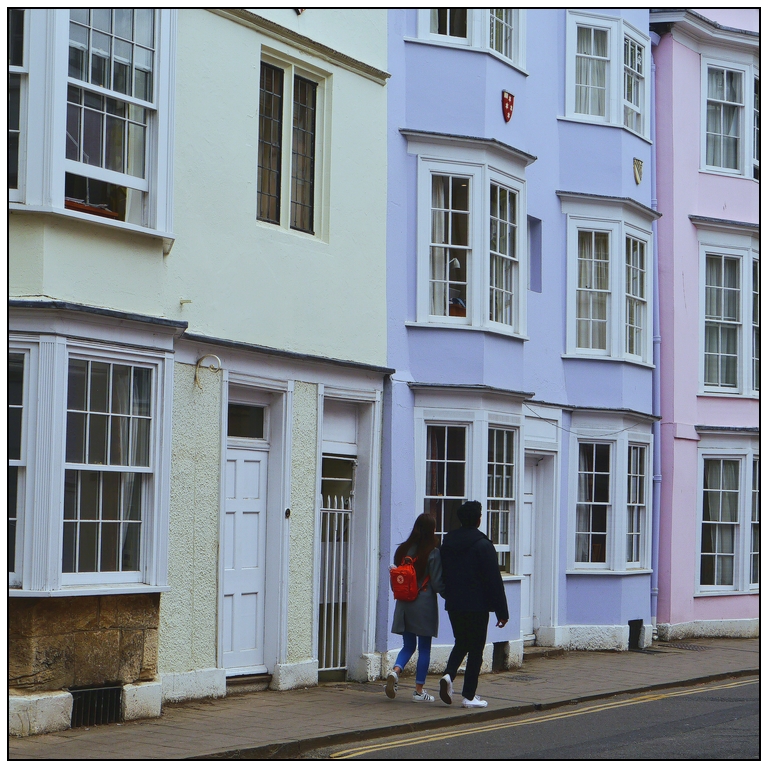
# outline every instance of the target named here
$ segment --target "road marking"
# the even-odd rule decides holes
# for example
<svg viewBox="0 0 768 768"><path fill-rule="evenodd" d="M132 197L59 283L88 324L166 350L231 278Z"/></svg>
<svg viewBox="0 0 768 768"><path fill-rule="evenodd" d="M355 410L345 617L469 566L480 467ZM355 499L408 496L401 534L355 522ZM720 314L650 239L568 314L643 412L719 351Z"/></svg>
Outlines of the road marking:
<svg viewBox="0 0 768 768"><path fill-rule="evenodd" d="M330 754L330 759L353 759L372 752L392 749L397 747L414 745L492 731L545 722L600 712L622 707L682 696L744 686L758 683L760 678L750 678L731 682L662 693L647 693L622 701L586 706L576 711L551 713L532 717L512 723L490 724L464 728L447 733L410 737L375 746L357 747Z"/></svg>

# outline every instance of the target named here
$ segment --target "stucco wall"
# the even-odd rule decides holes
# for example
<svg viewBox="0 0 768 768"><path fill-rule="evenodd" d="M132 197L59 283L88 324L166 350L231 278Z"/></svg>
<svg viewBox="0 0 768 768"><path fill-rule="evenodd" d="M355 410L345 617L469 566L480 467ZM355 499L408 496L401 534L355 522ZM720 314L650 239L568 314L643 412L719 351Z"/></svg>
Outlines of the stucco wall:
<svg viewBox="0 0 768 768"><path fill-rule="evenodd" d="M199 372L200 388L194 385L194 366L176 363L174 371L174 395L168 577L170 590L161 596L159 671L176 673L216 667L219 514L220 500L221 424L221 375L203 367Z"/></svg>
<svg viewBox="0 0 768 768"><path fill-rule="evenodd" d="M14 214L9 217L9 296L40 296L152 315L163 315L161 284L165 269L160 240L63 217L32 214Z"/></svg>
<svg viewBox="0 0 768 768"><path fill-rule="evenodd" d="M192 332L295 351L384 365L385 353L386 86L201 8L179 11L175 155L174 229L179 235L167 261L168 278L164 288L168 316L189 321ZM324 222L317 237L257 220L258 114L262 45L289 61L302 62L329 76L321 79L324 106L318 112L318 147L324 150L316 171L316 220ZM344 37L355 37L351 26L344 26ZM375 33L385 41L385 25ZM180 308L181 297L192 301ZM281 13L296 17L291 8Z"/></svg>
<svg viewBox="0 0 768 768"><path fill-rule="evenodd" d="M296 381L294 386L292 435L291 480L290 552L289 559L287 663L301 662L312 657L312 617L314 612L312 583L314 548L316 492L318 394L317 385L304 382Z"/></svg>

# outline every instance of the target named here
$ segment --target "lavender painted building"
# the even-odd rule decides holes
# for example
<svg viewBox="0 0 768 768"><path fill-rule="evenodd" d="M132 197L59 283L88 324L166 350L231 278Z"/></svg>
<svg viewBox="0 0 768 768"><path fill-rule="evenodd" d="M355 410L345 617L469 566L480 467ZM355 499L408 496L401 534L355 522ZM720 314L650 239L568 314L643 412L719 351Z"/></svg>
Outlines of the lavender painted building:
<svg viewBox="0 0 768 768"><path fill-rule="evenodd" d="M521 663L524 645L625 649L650 643L652 623L654 379L656 291L652 157L651 46L648 10L564 10L398 9L389 11L388 365L396 370L385 392L380 575L377 638L385 675L401 642L390 630L393 605L386 572L396 545L405 539L418 513L432 511L440 534L456 526L455 510L464 499L480 499L484 510L483 526L496 546L512 618L504 629L489 628L486 664L490 665L493 642L511 666ZM441 670L453 639L445 613L432 656L434 670ZM504 91L515 97L508 123L502 108Z"/></svg>
<svg viewBox="0 0 768 768"><path fill-rule="evenodd" d="M658 627L661 638L715 635L757 636L759 629L759 196L759 9L656 10L651 13L656 71L656 133L658 209L663 215L658 227L661 352L661 490L658 578Z"/></svg>

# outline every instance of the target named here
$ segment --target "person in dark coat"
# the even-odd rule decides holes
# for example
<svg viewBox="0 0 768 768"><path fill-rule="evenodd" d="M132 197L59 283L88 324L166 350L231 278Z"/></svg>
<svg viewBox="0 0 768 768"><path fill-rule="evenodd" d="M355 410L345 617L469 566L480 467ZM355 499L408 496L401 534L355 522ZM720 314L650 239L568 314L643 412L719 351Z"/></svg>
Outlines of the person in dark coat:
<svg viewBox="0 0 768 768"><path fill-rule="evenodd" d="M503 627L509 619L507 602L494 545L487 536L478 529L481 520L482 506L478 501L467 501L456 511L462 527L446 534L440 549L445 586L444 597L455 640L444 674L440 681L440 697L443 702L452 705L453 681L465 656L467 661L462 690L462 707L486 707L488 703L475 695L487 633L489 612L495 613L498 627Z"/></svg>
<svg viewBox="0 0 768 768"><path fill-rule="evenodd" d="M395 551L394 564L400 566L406 556L413 558L419 587L424 584L415 601L410 602L397 600L393 619L392 632L403 636L403 646L387 679L385 691L389 698L395 698L400 674L415 651L418 642L418 656L415 687L412 697L413 702L434 702L434 697L423 689L429 667L432 638L437 636L439 619L436 594L442 594L443 588L441 561L435 534L435 518L425 513L417 517L410 535Z"/></svg>

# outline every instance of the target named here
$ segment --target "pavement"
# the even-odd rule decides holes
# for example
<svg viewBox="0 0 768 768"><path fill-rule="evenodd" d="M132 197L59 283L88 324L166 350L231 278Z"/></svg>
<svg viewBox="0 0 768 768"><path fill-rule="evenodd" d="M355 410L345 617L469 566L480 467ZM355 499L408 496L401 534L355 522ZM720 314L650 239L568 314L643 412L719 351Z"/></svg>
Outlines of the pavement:
<svg viewBox="0 0 768 768"><path fill-rule="evenodd" d="M488 701L487 709L465 710L454 697L453 707L443 704L437 695L439 676L429 676L425 688L437 697L433 705L411 702L412 678L402 677L397 697L392 701L384 695L384 681L329 683L306 689L232 694L227 697L165 705L160 718L70 730L37 736L9 738L9 760L126 759L130 760L237 759L289 759L322 747L464 723L497 719L617 695L706 682L733 677L759 674L759 639L734 639L696 638L683 641L657 642L643 651L611 652L548 652L543 649L529 649L520 669L482 675L477 694ZM454 686L460 692L460 676Z"/></svg>

